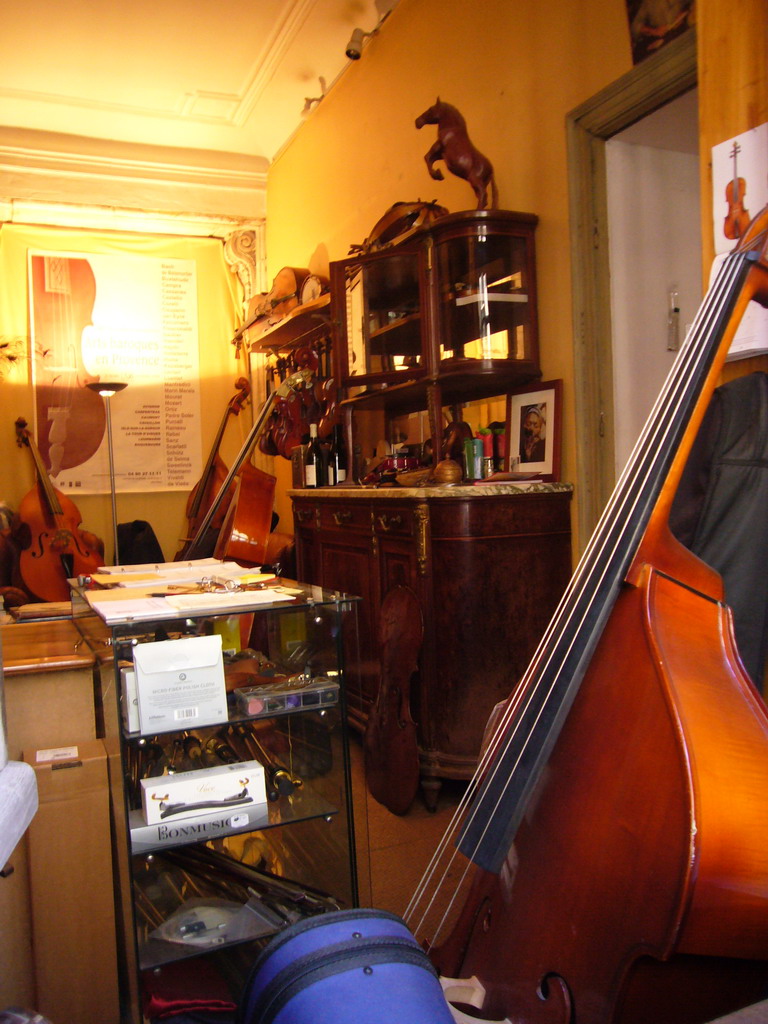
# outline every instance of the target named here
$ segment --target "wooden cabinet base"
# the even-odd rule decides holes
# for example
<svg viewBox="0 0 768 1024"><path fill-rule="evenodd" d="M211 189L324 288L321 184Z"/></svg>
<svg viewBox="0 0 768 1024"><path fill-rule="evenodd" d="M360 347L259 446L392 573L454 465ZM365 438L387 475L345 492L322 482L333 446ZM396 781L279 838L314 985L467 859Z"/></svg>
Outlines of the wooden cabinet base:
<svg viewBox="0 0 768 1024"><path fill-rule="evenodd" d="M435 806L441 778L468 779L474 772L487 720L494 705L510 696L528 663L571 576L570 485L559 484L502 485L380 489L348 488L292 491L299 579L359 596L360 658L348 666L349 715L352 726L363 730L379 684L378 622L382 600L395 585L409 586L418 596L425 622L419 676L411 686L411 714L417 725L422 784L428 806Z"/></svg>

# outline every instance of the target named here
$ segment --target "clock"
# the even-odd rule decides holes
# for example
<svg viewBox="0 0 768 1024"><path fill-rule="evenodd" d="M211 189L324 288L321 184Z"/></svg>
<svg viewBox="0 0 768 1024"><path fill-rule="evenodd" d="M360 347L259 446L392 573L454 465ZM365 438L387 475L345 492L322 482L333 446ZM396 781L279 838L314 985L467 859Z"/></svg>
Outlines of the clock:
<svg viewBox="0 0 768 1024"><path fill-rule="evenodd" d="M309 273L301 285L299 293L299 303L303 305L319 298L323 291L324 285L320 277Z"/></svg>

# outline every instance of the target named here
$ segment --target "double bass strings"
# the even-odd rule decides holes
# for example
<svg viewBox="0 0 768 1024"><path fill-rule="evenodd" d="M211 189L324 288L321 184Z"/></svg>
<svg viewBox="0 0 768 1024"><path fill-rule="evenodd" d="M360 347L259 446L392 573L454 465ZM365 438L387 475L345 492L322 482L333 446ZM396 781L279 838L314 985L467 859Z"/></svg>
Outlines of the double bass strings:
<svg viewBox="0 0 768 1024"><path fill-rule="evenodd" d="M559 696L558 712L545 737L548 754L580 682L579 667L585 663L585 646L580 647L577 668L568 682L567 704L557 691L560 679L586 629L594 636L589 648L595 646L603 625L594 612L595 602L606 586L617 592L635 546L627 545L627 521L633 524L629 532L633 538L643 529L651 503L659 495L659 464L670 461L669 433L682 434L688 420L680 416L684 397L700 389L718 346L712 346L712 336L730 308L734 285L746 271L745 261L729 256L704 301L613 494L574 575L524 677L510 699L479 764L478 768L404 916L410 922L423 900L460 825L463 838L475 831L472 848L461 849L468 859L435 933L441 930L493 821L507 797L510 784L534 738L541 738L537 729L555 696ZM420 931L435 898L430 897L412 929ZM444 883L459 851L453 849L434 894ZM490 801L474 800L481 785L484 793L497 791ZM517 744L511 766L503 755ZM519 808L511 830L513 835L524 805ZM510 828L503 829L503 839L511 841ZM501 772L506 772L500 785L498 781ZM560 638L553 647L553 636Z"/></svg>
<svg viewBox="0 0 768 1024"><path fill-rule="evenodd" d="M564 619L573 619L573 613L570 609L574 594L584 589L584 576L594 575L595 570L606 564L607 543L599 526L583 559L582 565L575 575L551 624L527 673L509 704L495 734L495 738L486 751L472 785L456 815L436 857L441 856L458 819L462 816L466 803L474 797L480 778L485 776L491 761L496 762L488 778L491 783L500 770L497 754L510 721L514 719L515 725L506 742L509 746L521 729L521 707L526 693L530 704L533 697L529 689L532 677L536 674L541 653L547 650L552 633L560 629ZM701 335L702 324L707 335L723 306L719 299L722 288L716 286L710 294L710 301L706 303L689 337L691 341L681 354L670 376L673 386L664 393L665 401L658 401L644 433L637 445L637 451L647 450L649 441L658 442L661 431L667 431L669 405L679 404L680 384L689 374L689 363L697 356L696 337ZM637 474L631 479L628 469L617 486L616 493L603 519L616 518L616 506L625 506L630 502L636 504L636 489L626 488L627 481L637 484ZM407 912L408 917L434 872L434 865L430 865L427 875ZM491 807L491 816L496 812L509 784L508 779L503 786L495 807ZM541 670L542 679L556 654L550 647L550 653ZM724 273L718 284L724 286L730 282ZM487 830L487 823L482 830L478 845ZM657 454L660 446L655 442L653 450ZM578 633L572 633L571 648ZM550 685L550 694L556 681L557 675ZM479 814L476 808L470 821ZM592 568L586 571L592 562Z"/></svg>

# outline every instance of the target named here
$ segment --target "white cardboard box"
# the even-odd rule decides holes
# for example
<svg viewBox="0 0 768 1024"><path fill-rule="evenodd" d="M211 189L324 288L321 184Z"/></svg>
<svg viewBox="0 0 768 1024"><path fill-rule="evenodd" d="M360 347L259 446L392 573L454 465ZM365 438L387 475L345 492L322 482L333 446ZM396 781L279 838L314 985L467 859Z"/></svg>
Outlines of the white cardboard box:
<svg viewBox="0 0 768 1024"><path fill-rule="evenodd" d="M215 634L210 636L192 637L137 645L133 651L140 728L143 733L155 733L173 730L183 727L195 727L227 721L228 716L223 665L221 636Z"/></svg>
<svg viewBox="0 0 768 1024"><path fill-rule="evenodd" d="M233 812L238 808L249 808L267 802L264 767L257 761L247 761L150 778L141 780L143 810L146 822L150 825L163 821L168 822L181 820L192 816L205 814L216 810Z"/></svg>

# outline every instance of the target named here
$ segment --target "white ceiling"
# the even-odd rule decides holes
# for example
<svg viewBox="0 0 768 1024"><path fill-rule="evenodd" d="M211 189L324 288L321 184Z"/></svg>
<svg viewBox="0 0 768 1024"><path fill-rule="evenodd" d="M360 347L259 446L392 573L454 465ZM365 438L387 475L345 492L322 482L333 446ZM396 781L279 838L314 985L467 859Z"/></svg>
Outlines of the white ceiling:
<svg viewBox="0 0 768 1024"><path fill-rule="evenodd" d="M298 126L305 100L322 95L321 77L329 88L349 62L344 49L355 27L370 33L394 4L391 0L228 0L83 0L65 4L60 0L2 0L0 19L0 124L7 128L59 133L96 139L242 154L270 161Z"/></svg>

